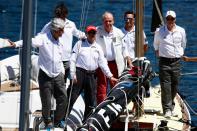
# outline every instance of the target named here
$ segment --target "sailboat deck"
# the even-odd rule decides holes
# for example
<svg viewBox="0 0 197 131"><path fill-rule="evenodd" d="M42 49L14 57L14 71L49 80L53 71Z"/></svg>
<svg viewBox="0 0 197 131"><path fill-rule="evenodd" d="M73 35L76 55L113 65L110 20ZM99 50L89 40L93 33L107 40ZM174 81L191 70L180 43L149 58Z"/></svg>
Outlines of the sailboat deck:
<svg viewBox="0 0 197 131"><path fill-rule="evenodd" d="M144 108L143 115L137 119L131 112L129 116L129 120L128 127L130 128L134 128L139 127L142 129L149 129L151 128L156 130L161 123L161 121L165 121L167 122L167 126L169 129L170 130L183 130L187 127L186 123L180 121L184 119L184 112L186 113L188 112L183 109L183 105L180 105L180 99L181 99L178 94L175 100L175 106L174 111L176 114L176 116L175 117L167 118L164 117L163 114L161 102L161 94L160 87L156 87L154 88L152 87L150 91L151 92L151 96L148 98L144 98ZM120 116L119 121L123 122L124 124L126 117L126 115L125 114ZM133 102L131 102L127 105L130 113L133 107ZM121 125L124 126L124 125L125 124ZM183 119L182 117L183 115ZM187 117L187 114L186 115Z"/></svg>
<svg viewBox="0 0 197 131"><path fill-rule="evenodd" d="M20 88L20 84L19 84L15 81L11 80L7 80L9 81L2 82L0 87L0 91L5 92L11 92L16 91L14 92L19 91L22 90ZM31 80L30 85L30 90L38 89L39 88L37 83Z"/></svg>

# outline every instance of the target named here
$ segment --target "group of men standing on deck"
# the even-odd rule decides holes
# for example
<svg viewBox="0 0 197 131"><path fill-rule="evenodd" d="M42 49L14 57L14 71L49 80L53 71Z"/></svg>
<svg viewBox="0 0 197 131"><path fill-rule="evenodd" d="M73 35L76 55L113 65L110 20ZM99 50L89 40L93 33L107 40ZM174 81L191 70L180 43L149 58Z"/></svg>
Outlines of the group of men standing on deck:
<svg viewBox="0 0 197 131"><path fill-rule="evenodd" d="M57 5L54 12L55 16L48 24L46 24L40 33L32 39L32 45L39 48L39 58L38 62L40 69L38 79L40 91L40 95L42 104L42 114L45 125L46 128L57 127L62 127L61 121L65 119L67 109L70 112L74 103L79 95L84 91L85 110L84 119L86 119L93 108L106 98L108 84L111 88L118 82L118 78L126 66L130 68L133 66L132 61L135 57L135 24L134 26L135 18L135 13L131 11L125 12L124 17L125 24L123 28L119 29L114 26L114 19L113 14L109 12L105 12L102 17L102 25L96 27L92 25L86 27L85 33L77 29L74 22L67 20L68 10L62 2L61 4ZM162 100L162 104L164 115L168 118L173 115L174 102L174 98L177 92L180 73L180 59L183 55L186 44L186 35L184 29L175 24L176 19L176 15L174 11L168 11L166 14L166 25L162 26L155 31L154 46L155 50L159 58L159 65ZM52 95L56 100L56 108L54 118L51 118L51 101ZM71 80L69 88L71 95L69 96L64 84L69 76ZM147 51L148 47L145 32L144 35L144 51ZM22 45L22 41L18 41L14 43L12 41L10 44L17 47ZM73 35L79 39L72 49ZM150 96L149 91L149 82L145 88L147 97ZM69 108L68 105L68 97L71 97Z"/></svg>

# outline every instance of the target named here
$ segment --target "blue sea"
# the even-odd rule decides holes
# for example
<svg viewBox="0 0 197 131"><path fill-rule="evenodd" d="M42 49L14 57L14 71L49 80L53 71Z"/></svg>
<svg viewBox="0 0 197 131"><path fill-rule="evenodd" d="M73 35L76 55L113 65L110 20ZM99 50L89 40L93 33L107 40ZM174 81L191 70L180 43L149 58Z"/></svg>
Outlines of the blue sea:
<svg viewBox="0 0 197 131"><path fill-rule="evenodd" d="M80 30L84 31L84 27L91 24L96 26L101 24L101 18L102 14L106 11L110 11L114 14L115 22L115 26L122 28L124 23L123 15L125 11L130 10L135 10L135 0L64 0L69 10L69 14L68 18L73 21ZM190 56L197 56L197 17L197 0L162 0L163 4L162 11L164 16L166 11L170 9L175 11L177 15L176 23L186 29L187 36L187 46L185 51L185 55ZM22 6L22 0L1 0L0 5L0 38L8 38L14 41L18 41L21 37ZM182 62L182 74L180 85L180 93L185 96L185 99L189 104L193 110L197 112L197 67L197 62ZM60 0L33 0L33 29L32 36L39 32L46 23L48 23L53 16L53 12L54 8ZM154 70L158 71L157 67L158 63L157 59L154 53L153 46L153 36L150 31L151 31L151 23L153 3L154 0L144 0L144 28L149 44L149 49L145 56L151 61ZM4 49L0 49L0 60L8 57L18 53L18 49L10 49L6 48ZM191 110L192 119L192 123L197 127L197 117ZM158 78L155 78L152 82L153 85L159 83ZM187 74L192 73L194 74Z"/></svg>

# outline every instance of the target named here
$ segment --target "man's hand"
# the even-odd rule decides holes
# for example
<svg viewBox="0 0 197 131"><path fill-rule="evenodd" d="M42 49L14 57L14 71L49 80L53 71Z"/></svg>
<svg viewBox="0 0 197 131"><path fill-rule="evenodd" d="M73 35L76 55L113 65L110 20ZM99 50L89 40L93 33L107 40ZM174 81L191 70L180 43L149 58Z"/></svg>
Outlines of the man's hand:
<svg viewBox="0 0 197 131"><path fill-rule="evenodd" d="M75 74L72 78L73 83L77 84L75 83L77 83L77 78Z"/></svg>
<svg viewBox="0 0 197 131"><path fill-rule="evenodd" d="M187 61L188 61L188 57L186 56L182 56L182 60Z"/></svg>
<svg viewBox="0 0 197 131"><path fill-rule="evenodd" d="M159 56L159 50L156 50L155 53L158 58Z"/></svg>
<svg viewBox="0 0 197 131"><path fill-rule="evenodd" d="M132 68L133 67L132 60L128 55L126 58L127 63L129 68Z"/></svg>
<svg viewBox="0 0 197 131"><path fill-rule="evenodd" d="M132 62L128 64L129 68L135 67L134 66L132 63Z"/></svg>
<svg viewBox="0 0 197 131"><path fill-rule="evenodd" d="M118 79L117 79L112 76L112 77L109 78L110 80L113 84L114 86L118 81Z"/></svg>
<svg viewBox="0 0 197 131"><path fill-rule="evenodd" d="M15 47L17 45L15 43L8 39L6 40L9 42L10 46L8 47Z"/></svg>

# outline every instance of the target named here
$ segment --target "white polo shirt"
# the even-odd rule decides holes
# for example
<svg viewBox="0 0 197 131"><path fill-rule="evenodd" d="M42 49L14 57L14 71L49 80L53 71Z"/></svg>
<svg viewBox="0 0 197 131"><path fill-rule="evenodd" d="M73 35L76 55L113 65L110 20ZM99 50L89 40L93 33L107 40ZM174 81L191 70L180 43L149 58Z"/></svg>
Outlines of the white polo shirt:
<svg viewBox="0 0 197 131"><path fill-rule="evenodd" d="M40 68L41 69L50 77L54 77L58 76L61 72L64 73L64 69L62 59L62 45L60 41L61 40L55 40L52 35L50 31L49 32L41 34L39 34L33 38L32 39L32 46L37 47L39 47L39 53L38 64ZM23 45L23 41L22 40L20 41L14 42L16 43L16 47L22 46Z"/></svg>
<svg viewBox="0 0 197 131"><path fill-rule="evenodd" d="M118 68L118 71L119 77L123 71L125 67L124 60L122 52L122 39L124 36L123 32L121 30L114 26L111 28L113 28L111 33L106 32L103 26L103 25L97 27L96 41L101 47L104 53L104 55L107 60L107 61L111 61L115 60L116 63Z"/></svg>
<svg viewBox="0 0 197 131"><path fill-rule="evenodd" d="M74 68L79 67L90 71L95 70L99 67L100 67L106 76L110 78L112 75L112 73L110 71L109 66L108 68L106 57L105 59L104 54L100 46L95 42L91 44L89 44L87 40L86 40L82 42L81 40L77 42L73 48L73 52L71 56L70 63L70 68L71 76L74 76L76 72L76 69ZM75 66L76 64L76 67Z"/></svg>
<svg viewBox="0 0 197 131"><path fill-rule="evenodd" d="M159 50L159 55L160 57L173 58L181 58L179 57L183 56L185 47L186 47L186 35L185 30L181 27L177 25L175 25L175 27L172 32L168 30L166 25L157 29L155 33L154 40L154 48L155 50Z"/></svg>
<svg viewBox="0 0 197 131"><path fill-rule="evenodd" d="M80 30L77 29L75 23L67 19L65 19L65 23L64 32L60 38L58 38L62 41L63 47L62 61L69 61L71 54L72 48L73 36L78 37L76 38L80 38L85 37L85 33L80 31ZM46 24L41 31L41 33L44 33L49 31L50 29L50 23L52 22L50 22Z"/></svg>
<svg viewBox="0 0 197 131"><path fill-rule="evenodd" d="M135 25L131 31L126 31L125 28L122 28L122 31L125 35L123 39L123 53L124 59L127 55L128 56L133 59L135 58ZM145 32L143 30L144 38L144 44L148 44L148 42L146 38Z"/></svg>

